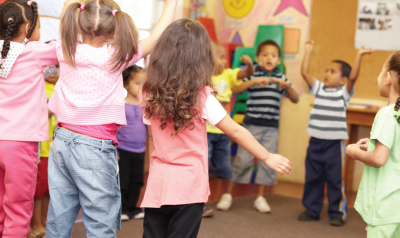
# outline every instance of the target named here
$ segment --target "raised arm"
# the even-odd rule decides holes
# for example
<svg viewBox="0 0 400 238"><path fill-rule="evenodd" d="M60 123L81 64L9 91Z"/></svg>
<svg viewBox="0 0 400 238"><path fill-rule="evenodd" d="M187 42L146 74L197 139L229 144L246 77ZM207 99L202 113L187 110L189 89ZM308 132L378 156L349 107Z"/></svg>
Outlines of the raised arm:
<svg viewBox="0 0 400 238"><path fill-rule="evenodd" d="M377 140L375 150L367 152L362 150L357 144L354 144L347 146L346 150L346 154L351 158L355 160L358 160L368 165L373 166L380 167L386 164L387 161L389 157L390 149L381 143Z"/></svg>
<svg viewBox="0 0 400 238"><path fill-rule="evenodd" d="M301 72L302 76L306 82L309 87L312 87L313 81L313 77L309 72L309 64L311 56L312 51L314 46L314 42L312 41L307 41L305 45L305 52L304 59L303 59Z"/></svg>
<svg viewBox="0 0 400 238"><path fill-rule="evenodd" d="M165 3L161 17L148 38L141 40L140 42L143 48L143 57L147 56L151 51L155 45L156 42L163 32L172 22L175 14L175 10L177 5L178 0L165 0Z"/></svg>
<svg viewBox="0 0 400 238"><path fill-rule="evenodd" d="M247 55L243 55L240 59L246 66L246 69L244 70L239 71L238 76L237 74L237 79L241 79L249 77L253 75L254 73L254 67L252 59Z"/></svg>
<svg viewBox="0 0 400 238"><path fill-rule="evenodd" d="M268 166L281 174L288 173L288 174L292 171L291 162L287 159L279 155L270 153L252 136L250 132L243 127L234 122L227 114L216 126L220 129L227 135L241 146L247 151Z"/></svg>
<svg viewBox="0 0 400 238"><path fill-rule="evenodd" d="M359 74L361 63L362 58L365 54L369 54L373 53L373 51L370 47L370 49L364 49L364 46L362 46L358 51L356 56L354 65L351 72L349 79L347 83L347 89L349 93L351 92L354 86Z"/></svg>

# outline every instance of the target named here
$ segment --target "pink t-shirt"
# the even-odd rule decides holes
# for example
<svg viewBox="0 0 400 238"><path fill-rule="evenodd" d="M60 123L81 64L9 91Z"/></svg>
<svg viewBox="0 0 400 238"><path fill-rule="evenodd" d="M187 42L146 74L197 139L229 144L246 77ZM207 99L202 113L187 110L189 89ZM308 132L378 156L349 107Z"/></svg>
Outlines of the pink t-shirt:
<svg viewBox="0 0 400 238"><path fill-rule="evenodd" d="M112 140L115 145L118 146L119 144L117 139L117 135L119 128L120 127L116 124L110 124L95 126L83 126L68 124L62 123L58 123L58 125L74 132L76 132L96 139L103 140Z"/></svg>
<svg viewBox="0 0 400 238"><path fill-rule="evenodd" d="M124 67L115 72L111 72L112 66L107 64L114 54L114 49L106 45L100 48L96 48L86 44L78 43L75 57L76 65L76 69L65 62L61 46L62 42L59 40L56 48L59 61L61 74L52 97L48 105L49 109L57 115L57 120L62 123L85 126L114 124L121 125L126 125L125 108L122 74ZM133 65L142 58L143 52L140 42L138 48L138 52L128 64Z"/></svg>
<svg viewBox="0 0 400 238"><path fill-rule="evenodd" d="M29 141L49 141L48 123L47 100L43 74L43 70L49 65L54 65L58 64L56 52L56 43L45 44L38 42L29 42L22 50L12 67L11 72L6 79L0 77L0 140ZM11 42L15 45L20 43ZM6 58L12 57L10 54Z"/></svg>
<svg viewBox="0 0 400 238"><path fill-rule="evenodd" d="M221 121L226 115L226 111L221 105L215 97L211 95L212 90L206 86L201 94L199 109L202 108L202 118L193 119L194 125L194 130L187 129L171 137L171 132L175 131L170 124L163 130L160 129L161 122L157 119L153 117L148 121L144 120L145 124L151 124L154 145L155 149L150 158L150 167L148 180L145 194L141 207L154 208L158 208L164 205L178 205L198 203L207 203L210 193L208 171L208 147L207 138L206 121L214 125Z"/></svg>

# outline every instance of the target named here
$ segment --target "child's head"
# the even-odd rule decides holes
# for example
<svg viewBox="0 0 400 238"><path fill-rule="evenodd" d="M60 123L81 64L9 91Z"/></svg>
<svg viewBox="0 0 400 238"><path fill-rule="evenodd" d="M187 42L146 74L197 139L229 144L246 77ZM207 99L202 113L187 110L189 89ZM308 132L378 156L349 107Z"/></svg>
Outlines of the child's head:
<svg viewBox="0 0 400 238"><path fill-rule="evenodd" d="M281 57L280 59L281 51L281 50L279 46L275 41L271 40L265 40L260 43L257 47L256 56L256 60L260 65L262 70L266 71L270 73L281 63Z"/></svg>
<svg viewBox="0 0 400 238"><path fill-rule="evenodd" d="M138 33L131 17L127 14L121 11L117 3L112 0L88 0L85 4L75 3L71 4L67 8L61 20L61 35L63 55L68 64L75 66L75 58L76 48L78 41L78 35L81 34L83 39L90 39L90 42L96 42L102 45L107 44L112 45L115 50L114 56L109 61L113 71L117 70L125 66L137 54L138 44Z"/></svg>
<svg viewBox="0 0 400 238"><path fill-rule="evenodd" d="M205 86L213 87L211 77L214 71L214 61L212 48L207 31L200 23L187 19L182 19L174 22L169 26L165 30L156 44L150 56L149 66L147 70L147 76L143 88L145 103L145 114L147 118L154 116L162 122L161 129L164 129L168 122L174 126L174 134L189 127L193 128L193 119L197 117L201 116L201 110L198 106L200 93Z"/></svg>
<svg viewBox="0 0 400 238"><path fill-rule="evenodd" d="M214 53L215 69L215 74L217 75L221 74L224 70L227 62L225 56L226 56L226 52L225 47L221 44L217 42L213 42L212 45L214 49Z"/></svg>
<svg viewBox="0 0 400 238"><path fill-rule="evenodd" d="M38 41L40 37L40 29L39 31L40 24L38 12L38 8L37 3L25 0L8 0L0 5L0 39L4 40L4 44L3 48L1 52L1 58L2 60L6 59L9 51L11 42L17 38L25 39L33 41Z"/></svg>
<svg viewBox="0 0 400 238"><path fill-rule="evenodd" d="M346 84L346 83L349 78L351 71L351 66L347 63L343 61L339 60L333 60L327 68L324 80L324 85L331 88L337 88Z"/></svg>
<svg viewBox="0 0 400 238"><path fill-rule="evenodd" d="M398 52L393 53L386 61L382 68L382 70L378 78L378 86L380 95L388 98L391 90L395 90L399 95L400 93L400 51L396 51ZM397 108L396 112L399 109Z"/></svg>
<svg viewBox="0 0 400 238"><path fill-rule="evenodd" d="M124 70L123 75L123 84L129 95L133 97L138 98L138 94L140 89L144 82L145 75L141 67L137 66L138 65L133 65Z"/></svg>

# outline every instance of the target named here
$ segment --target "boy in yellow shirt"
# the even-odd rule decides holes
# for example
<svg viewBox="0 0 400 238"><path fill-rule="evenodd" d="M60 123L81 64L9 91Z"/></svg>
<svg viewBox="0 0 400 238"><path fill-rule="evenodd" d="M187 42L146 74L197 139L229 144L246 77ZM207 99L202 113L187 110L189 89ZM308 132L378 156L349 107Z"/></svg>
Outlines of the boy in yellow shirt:
<svg viewBox="0 0 400 238"><path fill-rule="evenodd" d="M254 68L252 59L249 56L243 55L240 60L246 65L246 70L241 70L240 68L234 69L225 69L226 63L227 63L225 58L226 52L224 46L214 41L214 50L215 74L212 79L214 85L214 89L217 93L216 97L228 112L229 115L230 111L230 101L233 93L231 89L233 86L242 84L241 79L252 76L254 72ZM225 179L231 179L231 153L230 138L221 131L217 127L207 124L208 152L209 150L209 164L213 164L213 167L209 169L210 180L218 178ZM203 215L203 217L210 217L214 215L212 209L207 209ZM259 79L256 83L262 83L266 79Z"/></svg>

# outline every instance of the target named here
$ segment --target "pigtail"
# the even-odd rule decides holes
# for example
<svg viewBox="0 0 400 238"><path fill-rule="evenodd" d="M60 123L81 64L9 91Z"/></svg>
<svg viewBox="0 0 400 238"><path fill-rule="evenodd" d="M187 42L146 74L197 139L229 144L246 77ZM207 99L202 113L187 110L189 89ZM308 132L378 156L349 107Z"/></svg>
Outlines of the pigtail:
<svg viewBox="0 0 400 238"><path fill-rule="evenodd" d="M75 68L76 64L75 63L75 57L76 49L78 41L78 36L79 28L77 15L77 11L80 7L80 3L73 3L68 6L61 20L61 24L60 28L61 34L62 49L64 58L67 63Z"/></svg>
<svg viewBox="0 0 400 238"><path fill-rule="evenodd" d="M400 107L400 97L398 98L397 99L394 109L396 112L399 111Z"/></svg>
<svg viewBox="0 0 400 238"><path fill-rule="evenodd" d="M32 10L33 14L33 17L31 25L26 36L27 40L28 39L32 36L33 31L35 30L38 18L38 7L36 2L32 2L31 5Z"/></svg>
<svg viewBox="0 0 400 238"><path fill-rule="evenodd" d="M115 54L110 60L110 64L113 65L112 70L114 72L118 70L122 67L126 67L129 61L131 61L138 52L138 32L135 26L131 17L127 14L121 11L117 8L118 11L114 12L115 18L115 30L114 39L112 44L115 50Z"/></svg>
<svg viewBox="0 0 400 238"><path fill-rule="evenodd" d="M6 59L10 49L11 45L11 40L16 23L13 19L9 19L7 25L6 33L6 37L4 39L3 50L2 48L1 55L2 63ZM1 64L0 62L0 68L3 69L3 64Z"/></svg>

